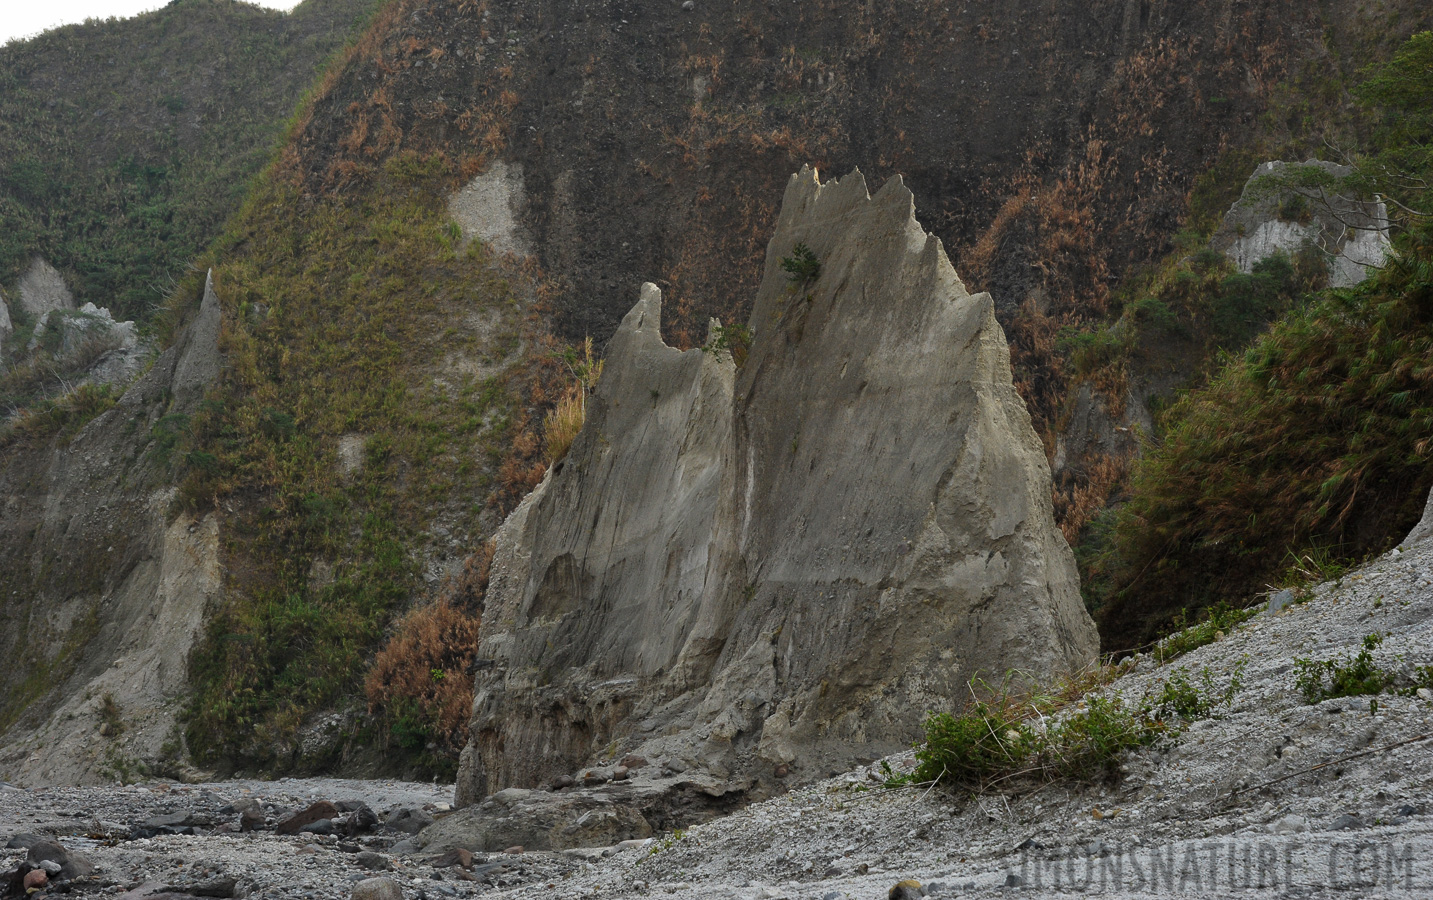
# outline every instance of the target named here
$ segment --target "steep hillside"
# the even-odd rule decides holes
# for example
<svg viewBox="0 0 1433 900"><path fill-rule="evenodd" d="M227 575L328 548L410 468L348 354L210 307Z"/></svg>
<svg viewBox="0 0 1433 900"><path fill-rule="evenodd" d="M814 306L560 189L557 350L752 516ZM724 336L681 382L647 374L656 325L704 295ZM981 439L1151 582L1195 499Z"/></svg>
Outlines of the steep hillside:
<svg viewBox="0 0 1433 900"><path fill-rule="evenodd" d="M321 64L362 26L377 0L308 0L287 14L232 0L181 0L144 15L67 26L0 48L0 266L0 286L10 287L37 254L59 269L79 300L112 309L117 319L147 320L239 205L253 177L272 154L296 102L313 81Z"/></svg>
<svg viewBox="0 0 1433 900"><path fill-rule="evenodd" d="M472 654L432 654L433 633L471 634L481 611L487 559L475 551L546 470L545 413L572 390L582 365L553 339L608 338L643 280L655 281L667 295L668 341L680 349L701 343L709 315L746 322L785 180L807 163L835 172L858 166L877 184L901 173L971 288L989 291L1010 341L1017 382L1050 457L1081 396L1117 398L1127 389L1127 371L1099 382L1075 362L1080 330L1113 320L1147 266L1200 244L1262 156L1318 143L1331 120L1362 129L1344 83L1369 60L1384 58L1430 15L1422 3L1109 0L1003 8L933 4L631 4L615 0L390 0L299 111L286 144L201 262L213 266L224 366L203 401L170 414L158 396L135 447L152 447L155 481L176 488L164 516L214 522L220 579L191 658L184 735L169 746L216 768L309 769L402 763L410 773L451 771L452 730L429 703L437 686L471 680ZM155 191L179 181L142 168L207 156L203 95L151 95L124 119L158 127L153 159L95 177L172 221ZM36 510L47 502L38 475L112 398L88 393L27 422L6 459ZM12 592L41 598L114 571L98 555L16 543L0 547ZM1057 461L1056 508L1070 537L1124 475L1124 461L1097 447ZM373 694L373 719L358 700L368 663L405 610L438 599L400 627L411 637L406 695ZM52 238L51 261L83 282L91 257ZM46 638L54 648L90 639L83 620L55 620ZM146 279L181 268L168 263L123 286L74 284L137 302ZM192 275L170 297L178 322L204 293ZM194 249L141 229L141 241L186 262ZM241 183L228 168L207 171L193 196ZM22 699L7 717L30 724L52 710ZM69 150L59 145L17 172L39 173ZM95 279L133 270L93 256ZM84 133L85 147L107 144L104 124ZM104 207L138 213L123 197Z"/></svg>
<svg viewBox="0 0 1433 900"><path fill-rule="evenodd" d="M1183 610L1191 616L1218 604L1244 605L1258 592L1341 571L1349 564L1392 547L1418 517L1430 482L1429 448L1433 445L1433 316L1429 316L1433 287L1433 154L1433 32L1422 32L1402 46L1389 64L1373 69L1357 92L1376 129L1353 155L1344 185L1381 198L1393 228L1392 254L1357 285L1308 293L1289 281L1294 268L1276 256L1257 266L1253 277L1208 270L1211 252L1196 255L1193 269L1176 272L1144 308L1164 308L1165 323L1126 321L1127 331L1148 337L1164 329L1187 330L1188 319L1253 318L1293 305L1242 354L1223 355L1208 384L1189 393L1161 415L1162 437L1133 467L1126 506L1102 515L1087 544L1086 593L1100 608L1106 650L1126 650L1151 640ZM1340 232L1358 226L1346 204L1327 204L1328 168L1306 167L1280 175L1285 206L1337 212ZM1323 268L1323 247L1306 247L1301 254Z"/></svg>
<svg viewBox="0 0 1433 900"><path fill-rule="evenodd" d="M1373 56L1385 55L1428 14L1421 4L1176 3L1124 0L1077 4L1050 2L1013 9L908 2L851 8L848 4L655 4L404 0L391 25L320 100L293 150L310 192L342 191L367 179L378 161L400 148L426 153L439 149L517 165L509 185L536 257L560 287L557 326L569 338L609 336L639 281L651 279L666 292L677 347L700 342L707 316L744 320L782 182L804 163L832 172L858 166L877 183L899 172L929 211L927 220L973 285L991 291L1012 342L1017 379L1051 453L1073 380L1055 339L1060 329L1112 315L1111 289L1132 267L1161 258L1188 215L1187 196L1201 174L1234 149L1258 142L1314 144L1349 105L1343 81ZM1120 474L1097 457L1064 466L1058 504L1070 537ZM1194 219L1218 219L1258 158L1239 154L1206 178Z"/></svg>

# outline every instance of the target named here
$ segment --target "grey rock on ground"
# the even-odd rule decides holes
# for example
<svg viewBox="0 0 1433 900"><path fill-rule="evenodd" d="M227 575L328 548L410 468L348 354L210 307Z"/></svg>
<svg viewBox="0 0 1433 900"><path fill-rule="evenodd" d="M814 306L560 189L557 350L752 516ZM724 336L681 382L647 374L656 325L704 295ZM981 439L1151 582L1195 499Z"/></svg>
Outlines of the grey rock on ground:
<svg viewBox="0 0 1433 900"><path fill-rule="evenodd" d="M351 896L353 900L403 900L403 893L401 889L392 879L385 877L376 877L363 880L354 885Z"/></svg>

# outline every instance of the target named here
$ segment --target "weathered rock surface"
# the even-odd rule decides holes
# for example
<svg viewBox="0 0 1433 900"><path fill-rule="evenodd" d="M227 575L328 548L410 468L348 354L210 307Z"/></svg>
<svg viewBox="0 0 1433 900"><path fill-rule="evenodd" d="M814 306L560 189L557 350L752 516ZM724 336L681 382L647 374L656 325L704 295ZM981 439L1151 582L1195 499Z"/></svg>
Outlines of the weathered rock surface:
<svg viewBox="0 0 1433 900"><path fill-rule="evenodd" d="M19 307L31 316L38 317L53 310L72 310L76 308L76 303L61 274L42 258L36 255L16 286Z"/></svg>
<svg viewBox="0 0 1433 900"><path fill-rule="evenodd" d="M1363 281L1372 269L1381 265L1391 250L1388 215L1383 201L1359 201L1317 181L1335 182L1353 173L1351 168L1326 161L1309 160L1300 165L1273 160L1258 167L1246 185L1240 200L1231 208L1209 246L1226 254L1243 273L1249 273L1257 263L1280 252L1293 256L1309 245L1326 256L1331 287L1347 287ZM1300 168L1317 177L1305 179L1311 186L1296 188L1275 185L1274 181L1296 181Z"/></svg>
<svg viewBox="0 0 1433 900"><path fill-rule="evenodd" d="M4 296L0 293L0 360L10 359L14 364L41 363L56 376L39 391L41 395L55 396L86 384L124 385L135 379L151 356L134 322L116 322L109 310L87 302L78 310L61 274L37 256L16 286L24 325L29 326L26 338L14 338L15 326Z"/></svg>
<svg viewBox="0 0 1433 900"><path fill-rule="evenodd" d="M524 209L523 170L521 164L497 160L449 199L449 215L460 227L465 240L478 239L489 245L497 254L512 253L523 256L532 254L530 239L519 222Z"/></svg>
<svg viewBox="0 0 1433 900"><path fill-rule="evenodd" d="M14 326L10 315L8 303L4 292L0 289L0 362L6 358L6 350L5 345L14 333Z"/></svg>
<svg viewBox="0 0 1433 900"><path fill-rule="evenodd" d="M1091 662L1098 639L1080 600L1073 556L1052 521L1049 467L1011 380L1007 346L987 294L969 295L936 239L915 222L913 195L897 177L872 198L860 173L824 185L806 168L789 183L752 317L754 343L740 373L726 351L672 349L660 339L660 292L649 284L609 345L605 372L571 452L501 528L485 615L470 741L457 785L461 806L502 788L535 786L599 760L636 752L666 773L691 770L757 796L782 777L808 779L909 745L925 712L959 703L968 678L1019 669L1038 679ZM819 277L793 285L780 263L798 242L808 245L822 263ZM481 829L481 814L468 812L469 827Z"/></svg>
<svg viewBox="0 0 1433 900"><path fill-rule="evenodd" d="M1420 520L1402 542L1402 546L1410 546L1433 536L1433 490L1426 501L1424 512Z"/></svg>
<svg viewBox="0 0 1433 900"><path fill-rule="evenodd" d="M218 517L213 512L201 518L171 514L172 489L163 457L155 450L156 426L164 417L189 415L218 370L219 301L209 283L198 311L179 338L112 408L84 427L69 443L12 444L0 460L0 598L0 657L8 663L0 672L0 778L20 783L93 783L137 764L159 765L172 734L190 649L201 628L206 607L220 588Z"/></svg>

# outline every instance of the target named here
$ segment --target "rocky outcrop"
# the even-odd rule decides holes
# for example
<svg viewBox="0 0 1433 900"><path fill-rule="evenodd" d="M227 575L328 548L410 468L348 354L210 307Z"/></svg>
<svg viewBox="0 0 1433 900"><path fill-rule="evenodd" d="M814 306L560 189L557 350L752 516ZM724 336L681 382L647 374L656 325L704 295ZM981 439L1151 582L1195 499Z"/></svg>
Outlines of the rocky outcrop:
<svg viewBox="0 0 1433 900"><path fill-rule="evenodd" d="M1430 492L1423 514L1420 520L1402 542L1402 546L1409 546L1433 537L1433 492Z"/></svg>
<svg viewBox="0 0 1433 900"><path fill-rule="evenodd" d="M141 339L135 322L115 320L109 309L86 303L78 310L61 274L37 256L16 287L25 332L17 337L3 295L0 295L0 358L29 371L28 385L16 391L22 408L34 400L56 397L85 384L125 385L136 377L151 357L147 343Z"/></svg>
<svg viewBox="0 0 1433 900"><path fill-rule="evenodd" d="M11 443L0 458L0 655L7 663L0 675L0 779L24 784L91 783L154 768L178 751L173 724L186 682L187 656L220 585L218 514L198 518L174 514L168 464L155 445L160 420L179 421L192 412L217 372L220 304L209 282L198 311L170 349L110 409L90 422L70 442Z"/></svg>
<svg viewBox="0 0 1433 900"><path fill-rule="evenodd" d="M16 286L19 307L32 317L40 317L53 310L72 310L76 308L76 303L61 274L42 258L36 255Z"/></svg>
<svg viewBox="0 0 1433 900"><path fill-rule="evenodd" d="M781 779L806 779L910 744L926 711L960 704L972 677L1000 678L1013 669L1038 679L1092 662L1098 640L1080 599L1073 556L1052 520L1050 471L1023 403L1012 386L1007 346L988 295L968 293L937 240L915 222L912 192L896 177L872 198L860 173L823 185L807 168L790 180L751 321L755 340L739 371L725 349L671 349L660 336L661 295L648 284L609 345L605 371L573 449L500 529L481 640L470 742L457 788L461 805L508 787L530 787L631 750L666 772L695 772L756 796ZM781 262L802 243L820 260L820 274L793 283ZM483 828L480 812L468 810L471 828Z"/></svg>
<svg viewBox="0 0 1433 900"><path fill-rule="evenodd" d="M1292 257L1308 247L1326 256L1329 281L1331 287L1348 287L1363 281L1371 270L1381 266L1391 250L1388 213L1382 200L1362 201L1338 190L1338 183L1352 174L1352 168L1325 161L1309 160L1301 165L1275 161L1259 166L1249 180L1239 201L1231 208L1209 245L1229 257L1241 272L1249 274L1257 263L1280 252Z"/></svg>

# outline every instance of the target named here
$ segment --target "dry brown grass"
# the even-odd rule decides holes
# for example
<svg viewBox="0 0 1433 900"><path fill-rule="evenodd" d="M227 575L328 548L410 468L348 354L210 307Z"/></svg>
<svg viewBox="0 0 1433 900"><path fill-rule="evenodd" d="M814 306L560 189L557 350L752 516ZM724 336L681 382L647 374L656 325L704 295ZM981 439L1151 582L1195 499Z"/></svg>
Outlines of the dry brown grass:
<svg viewBox="0 0 1433 900"><path fill-rule="evenodd" d="M574 383L554 408L546 416L544 427L546 453L549 464L555 464L565 457L585 421L585 401L586 393L579 383Z"/></svg>
<svg viewBox="0 0 1433 900"><path fill-rule="evenodd" d="M376 657L365 686L370 713L382 713L407 734L424 733L437 747L454 754L465 744L473 689L472 664L479 636L480 616L444 600L412 610L401 620L391 641Z"/></svg>
<svg viewBox="0 0 1433 900"><path fill-rule="evenodd" d="M573 379L553 409L548 412L544 424L544 438L548 464L553 465L563 459L585 423L587 397L595 387L602 371L603 361L595 358L592 337L585 338L582 354L570 351L563 358Z"/></svg>

